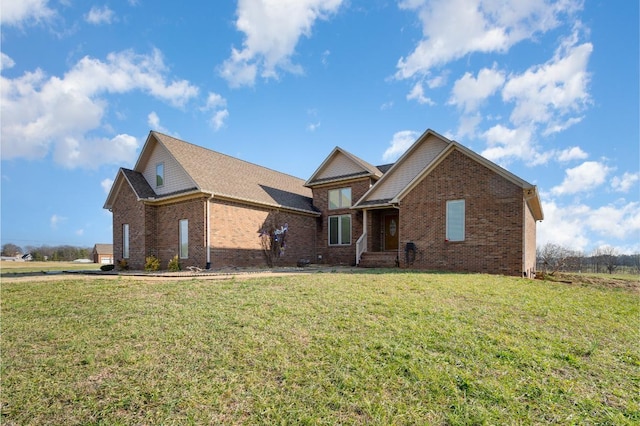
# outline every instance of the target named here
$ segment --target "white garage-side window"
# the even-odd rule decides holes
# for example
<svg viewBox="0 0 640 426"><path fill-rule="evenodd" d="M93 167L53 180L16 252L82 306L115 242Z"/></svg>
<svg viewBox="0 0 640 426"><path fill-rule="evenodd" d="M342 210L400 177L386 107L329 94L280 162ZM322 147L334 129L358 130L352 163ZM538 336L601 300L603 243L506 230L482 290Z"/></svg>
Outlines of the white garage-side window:
<svg viewBox="0 0 640 426"><path fill-rule="evenodd" d="M122 233L122 248L123 252L122 253L123 259L128 259L129 257L129 224L123 224Z"/></svg>
<svg viewBox="0 0 640 426"><path fill-rule="evenodd" d="M188 219L184 219L179 221L179 236L180 244L179 246L180 258L184 259L188 258Z"/></svg>
<svg viewBox="0 0 640 426"><path fill-rule="evenodd" d="M446 241L464 241L465 237L465 200L452 200L446 202Z"/></svg>

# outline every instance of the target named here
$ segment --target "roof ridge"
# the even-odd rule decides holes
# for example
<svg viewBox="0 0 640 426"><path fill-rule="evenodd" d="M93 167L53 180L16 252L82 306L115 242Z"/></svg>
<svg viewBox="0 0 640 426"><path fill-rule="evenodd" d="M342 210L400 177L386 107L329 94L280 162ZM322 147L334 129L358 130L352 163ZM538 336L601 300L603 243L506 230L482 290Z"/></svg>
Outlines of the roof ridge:
<svg viewBox="0 0 640 426"><path fill-rule="evenodd" d="M204 150L223 156L232 160L237 161L277 173L283 175L303 181L305 180L301 178L288 173L273 169L273 168L262 165L240 158L222 152L189 142L179 138L156 131L151 132L164 137L168 137L180 142L194 147L198 149Z"/></svg>

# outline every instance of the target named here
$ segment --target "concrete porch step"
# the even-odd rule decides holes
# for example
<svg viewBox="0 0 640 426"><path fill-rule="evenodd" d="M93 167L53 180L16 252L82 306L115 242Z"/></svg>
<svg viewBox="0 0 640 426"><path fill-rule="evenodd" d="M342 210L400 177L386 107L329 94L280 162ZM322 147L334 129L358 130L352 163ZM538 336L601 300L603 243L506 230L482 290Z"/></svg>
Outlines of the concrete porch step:
<svg viewBox="0 0 640 426"><path fill-rule="evenodd" d="M397 266L397 252L364 252L361 256L360 262L357 266L364 268L392 268Z"/></svg>

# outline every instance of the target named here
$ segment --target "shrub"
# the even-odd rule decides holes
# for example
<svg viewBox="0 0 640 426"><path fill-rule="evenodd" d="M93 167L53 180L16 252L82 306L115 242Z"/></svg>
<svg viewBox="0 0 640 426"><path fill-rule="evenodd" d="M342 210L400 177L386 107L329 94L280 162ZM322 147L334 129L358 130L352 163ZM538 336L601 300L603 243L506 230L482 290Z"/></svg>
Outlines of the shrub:
<svg viewBox="0 0 640 426"><path fill-rule="evenodd" d="M168 266L168 270L172 272L176 272L181 270L181 266L179 262L178 255L176 255L169 261Z"/></svg>
<svg viewBox="0 0 640 426"><path fill-rule="evenodd" d="M112 271L115 267L115 265L113 264L103 264L105 265L101 265L100 268L101 271Z"/></svg>
<svg viewBox="0 0 640 426"><path fill-rule="evenodd" d="M129 269L129 265L127 260L126 259L122 259L118 261L118 269L121 270L127 270Z"/></svg>
<svg viewBox="0 0 640 426"><path fill-rule="evenodd" d="M154 256L152 255L147 257L146 258L145 265L144 269L146 270L144 271L158 271L160 268L160 260Z"/></svg>

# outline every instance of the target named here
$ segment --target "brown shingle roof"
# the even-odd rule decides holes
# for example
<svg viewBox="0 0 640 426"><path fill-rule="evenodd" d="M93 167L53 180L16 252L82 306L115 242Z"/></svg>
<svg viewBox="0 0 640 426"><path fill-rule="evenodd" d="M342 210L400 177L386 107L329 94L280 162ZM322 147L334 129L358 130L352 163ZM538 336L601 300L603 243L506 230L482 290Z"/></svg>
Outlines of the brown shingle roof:
<svg viewBox="0 0 640 426"><path fill-rule="evenodd" d="M138 197L143 199L155 197L156 195L155 191L151 187L142 174L142 173L132 170L124 168L120 168L122 172L131 185L134 191Z"/></svg>
<svg viewBox="0 0 640 426"><path fill-rule="evenodd" d="M223 154L156 132L150 132L159 141L181 165L189 176L195 181L199 190L218 196L276 207L282 207L316 213L312 203L312 191L304 186L304 180Z"/></svg>
<svg viewBox="0 0 640 426"><path fill-rule="evenodd" d="M94 252L98 254L112 254L113 252L113 244L108 244L96 243L94 247Z"/></svg>

